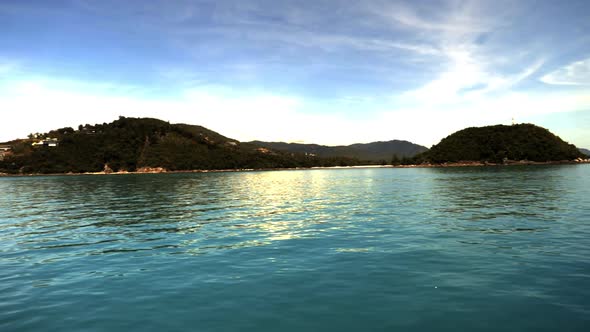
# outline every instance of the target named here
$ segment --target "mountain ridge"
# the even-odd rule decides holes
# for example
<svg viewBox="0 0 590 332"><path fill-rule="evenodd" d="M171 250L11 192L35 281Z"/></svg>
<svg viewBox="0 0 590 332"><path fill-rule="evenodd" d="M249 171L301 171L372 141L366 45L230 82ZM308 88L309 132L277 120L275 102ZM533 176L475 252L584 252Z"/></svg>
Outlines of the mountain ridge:
<svg viewBox="0 0 590 332"><path fill-rule="evenodd" d="M374 162L383 161L390 162L395 155L400 158L407 157L412 157L429 149L425 147L405 140L392 140L388 141L379 141L367 143L357 143L349 145L327 146L326 145L278 142L252 141L248 142L249 143L285 152L295 153L312 154L321 157L334 157L339 156Z"/></svg>

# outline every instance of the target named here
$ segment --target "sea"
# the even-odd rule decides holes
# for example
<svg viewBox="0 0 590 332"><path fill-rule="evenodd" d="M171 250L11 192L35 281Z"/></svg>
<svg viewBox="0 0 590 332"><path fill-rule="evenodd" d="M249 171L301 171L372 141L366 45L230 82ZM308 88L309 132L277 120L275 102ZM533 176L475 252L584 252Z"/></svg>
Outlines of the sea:
<svg viewBox="0 0 590 332"><path fill-rule="evenodd" d="M329 169L207 173L0 177L0 331L470 331L590 331L590 165Z"/></svg>

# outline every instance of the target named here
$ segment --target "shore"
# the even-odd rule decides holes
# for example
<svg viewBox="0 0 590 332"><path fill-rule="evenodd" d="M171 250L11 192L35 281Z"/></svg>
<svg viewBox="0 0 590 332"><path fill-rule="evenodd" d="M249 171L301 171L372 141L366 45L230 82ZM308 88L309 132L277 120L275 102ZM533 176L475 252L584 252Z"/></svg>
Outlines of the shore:
<svg viewBox="0 0 590 332"><path fill-rule="evenodd" d="M198 170L169 170L159 167L152 168L148 167L141 168L135 171L109 171L91 172L75 173L71 172L67 173L50 173L44 174L40 173L22 174L18 174L0 173L0 177L46 176L69 176L92 175L114 175L137 174L165 174L200 173L246 172L275 171L300 170L323 170L346 169L363 169L386 168L436 168L459 167L500 167L511 166L534 165L561 165L590 164L590 159L581 159L572 161L555 161L545 162L523 161L511 161L504 163L472 162L461 162L434 164L400 165L368 165L346 166L315 167L279 168L243 169Z"/></svg>

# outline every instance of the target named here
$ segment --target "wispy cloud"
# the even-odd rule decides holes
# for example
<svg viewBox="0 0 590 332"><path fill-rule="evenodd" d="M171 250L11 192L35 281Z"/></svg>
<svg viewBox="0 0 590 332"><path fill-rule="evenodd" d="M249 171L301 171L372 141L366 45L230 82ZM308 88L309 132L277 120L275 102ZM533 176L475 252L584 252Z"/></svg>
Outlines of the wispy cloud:
<svg viewBox="0 0 590 332"><path fill-rule="evenodd" d="M549 73L540 78L541 81L547 84L556 85L590 85L590 58L585 59L571 63L563 67Z"/></svg>
<svg viewBox="0 0 590 332"><path fill-rule="evenodd" d="M471 1L464 2L446 1L441 1L435 6L426 6L421 8L418 6L411 7L406 3L397 2L391 3L381 3L383 2L369 4L368 7L376 16L381 17L400 28L423 30L435 32L442 32L454 36L478 33L486 31L489 23L486 18L477 15L478 3ZM421 9L422 13L418 13L416 9ZM435 37L440 38L441 34Z"/></svg>
<svg viewBox="0 0 590 332"><path fill-rule="evenodd" d="M357 29L353 32L344 29L343 24L358 26L362 20L354 16L341 18L335 21L331 29L325 29L324 25L318 26L314 13L310 12L303 13L299 11L295 19L289 11L276 13L273 19L260 20L260 15L269 18L269 14L258 8L241 13L233 12L216 15L215 25L206 28L196 27L189 24L163 27L169 33L183 39L183 44L190 45L195 38L214 37L223 39L238 40L253 42L249 47L278 45L283 47L288 46L313 50L340 52L350 50L378 52L405 51L425 55L433 55L438 54L439 50L431 45L401 38L388 38L376 34L366 27Z"/></svg>
<svg viewBox="0 0 590 332"><path fill-rule="evenodd" d="M446 106L482 102L490 95L510 93L512 88L527 80L541 69L545 61L540 55L531 56L510 66L510 70L503 68L501 59L508 62L504 47L500 50L484 44L488 35L505 26L505 19L511 8L507 6L499 10L497 17L483 14L491 9L485 3L474 1L440 1L440 7L422 7L396 3L384 7L372 7L376 15L388 21L392 26L411 30L414 35L422 37L432 49L436 49L438 58L442 60L437 72L433 72L431 78L418 87L393 96L397 104L405 107L409 105L414 109L438 106L439 112L444 114Z"/></svg>
<svg viewBox="0 0 590 332"><path fill-rule="evenodd" d="M17 62L0 59L0 111L11 111L15 115L10 126L0 122L0 134L14 138L17 128L39 131L67 125L110 121L119 115L156 117L171 121L200 124L240 140L259 139L342 144L399 138L430 145L451 132L469 125L508 123L513 116L520 121L551 113L590 110L587 90L590 62L584 26L578 23L574 29L547 21L551 28L538 27L538 23L554 12L562 19L571 17L574 10L564 6L549 6L535 3L539 10L531 11L532 2L449 0L420 1L368 0L354 3L342 0L292 2L195 0L115 1L68 0L51 9L15 1L0 4L0 14L29 19L20 28L30 39L38 17L59 27L49 30L43 46L50 57L37 57L17 38L4 34L27 59L27 69ZM69 31L83 18L88 21L83 31L106 43L78 45L81 36ZM99 62L106 75L90 76L86 68L94 67ZM567 53L583 60L568 64L561 63L560 55ZM564 86L548 93L539 82ZM72 66L67 68L61 54L72 54ZM57 46L46 41L62 37L68 41ZM128 72L120 73L123 62L133 64ZM564 66L557 69L547 73L547 66ZM564 44L561 37L574 36Z"/></svg>
<svg viewBox="0 0 590 332"><path fill-rule="evenodd" d="M511 88L529 77L539 70L543 64L543 60L538 60L523 69L519 72L502 75L494 72L492 68L487 68L486 64L476 61L469 52L463 51L447 51L447 54L451 60L451 65L436 78L418 89L409 91L400 96L403 98L408 97L416 103L426 103L431 105L435 104L454 103L462 101L466 101L481 97L491 93L506 92Z"/></svg>

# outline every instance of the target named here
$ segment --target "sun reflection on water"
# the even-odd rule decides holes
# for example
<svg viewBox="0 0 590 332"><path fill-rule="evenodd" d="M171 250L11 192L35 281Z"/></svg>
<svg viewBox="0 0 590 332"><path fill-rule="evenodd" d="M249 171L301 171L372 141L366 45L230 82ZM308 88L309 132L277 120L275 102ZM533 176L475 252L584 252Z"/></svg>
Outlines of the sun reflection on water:
<svg viewBox="0 0 590 332"><path fill-rule="evenodd" d="M324 172L318 171L284 171L280 172L249 173L242 181L243 188L248 194L248 200L253 203L253 208L249 216L247 226L265 234L266 238L270 241L297 239L319 230L312 230L310 226L315 223L321 223L322 219L317 219L318 213L325 206L325 194L330 185Z"/></svg>

